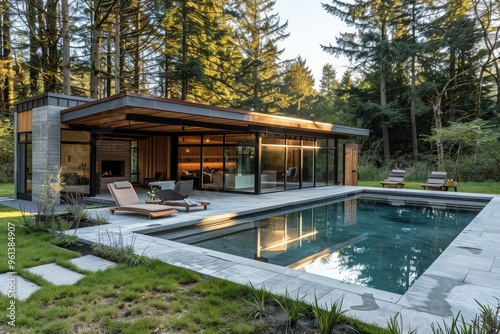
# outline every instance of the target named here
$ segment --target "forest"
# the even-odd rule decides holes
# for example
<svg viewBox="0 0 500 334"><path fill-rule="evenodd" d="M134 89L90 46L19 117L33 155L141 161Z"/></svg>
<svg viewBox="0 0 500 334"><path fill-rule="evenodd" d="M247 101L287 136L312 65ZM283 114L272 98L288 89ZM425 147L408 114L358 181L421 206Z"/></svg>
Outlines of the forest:
<svg viewBox="0 0 500 334"><path fill-rule="evenodd" d="M302 118L370 129L371 137L357 140L360 145L361 178L370 178L369 170L387 170L395 167L422 170L446 170L453 179L464 181L500 181L500 47L500 2L496 0L379 0L325 1L322 5L326 12L346 23L350 30L332 34L330 44L321 46L324 53L348 57L350 66L339 78L333 64L324 64L321 78L314 78L305 58L283 59L279 43L289 36L287 24L275 10L273 0L16 0L0 0L0 182L13 182L13 108L16 101L48 92L98 98L128 91L206 104ZM315 80L319 80L319 89L315 89Z"/></svg>

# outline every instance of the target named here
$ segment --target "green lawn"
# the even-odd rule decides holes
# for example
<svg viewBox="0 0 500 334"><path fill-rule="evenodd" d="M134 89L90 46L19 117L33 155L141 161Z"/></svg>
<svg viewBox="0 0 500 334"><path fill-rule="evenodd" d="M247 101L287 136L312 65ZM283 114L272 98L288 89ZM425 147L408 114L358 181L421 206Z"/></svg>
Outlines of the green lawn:
<svg viewBox="0 0 500 334"><path fill-rule="evenodd" d="M460 192L480 193L487 194L500 194L500 183L482 182L459 182L458 184L457 191ZM422 190L421 184L424 182L409 181L405 181L404 189L415 189ZM371 187L375 187L382 188L379 181L359 181L358 184L360 186ZM454 191L451 187L448 191Z"/></svg>
<svg viewBox="0 0 500 334"><path fill-rule="evenodd" d="M14 194L14 184L12 183L0 183L0 197L6 197L13 196Z"/></svg>

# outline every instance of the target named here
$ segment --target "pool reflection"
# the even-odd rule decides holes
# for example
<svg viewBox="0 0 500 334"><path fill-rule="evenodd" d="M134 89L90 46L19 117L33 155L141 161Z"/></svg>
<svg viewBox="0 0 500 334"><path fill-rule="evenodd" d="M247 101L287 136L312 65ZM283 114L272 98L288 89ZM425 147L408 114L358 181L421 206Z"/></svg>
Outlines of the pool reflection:
<svg viewBox="0 0 500 334"><path fill-rule="evenodd" d="M184 237L174 240L209 249L289 267L299 270L396 293L403 294L477 214L481 208L460 208L431 204L368 198L354 198L340 202L336 202L247 221L227 229L216 229L200 234L195 230L190 234L187 230ZM167 232L156 236L169 239Z"/></svg>

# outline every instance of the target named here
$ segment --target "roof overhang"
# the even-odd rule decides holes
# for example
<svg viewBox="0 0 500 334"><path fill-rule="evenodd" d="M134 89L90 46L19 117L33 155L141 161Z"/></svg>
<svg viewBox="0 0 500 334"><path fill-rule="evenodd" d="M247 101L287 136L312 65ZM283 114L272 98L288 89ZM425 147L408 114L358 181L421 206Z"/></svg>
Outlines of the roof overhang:
<svg viewBox="0 0 500 334"><path fill-rule="evenodd" d="M368 130L343 126L336 126L332 124L289 117L265 114L257 112L223 108L133 93L126 92L106 98L96 100L61 111L61 121L64 127L72 129L88 130L108 134L139 134L146 135L199 134L209 132L213 133L244 132L281 133L331 138L347 138L353 136L365 136L369 134Z"/></svg>

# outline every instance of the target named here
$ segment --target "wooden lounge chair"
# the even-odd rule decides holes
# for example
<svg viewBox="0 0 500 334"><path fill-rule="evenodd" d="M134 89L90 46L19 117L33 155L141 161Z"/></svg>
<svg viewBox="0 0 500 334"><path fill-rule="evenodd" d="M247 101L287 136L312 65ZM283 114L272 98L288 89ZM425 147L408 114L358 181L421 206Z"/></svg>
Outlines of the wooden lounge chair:
<svg viewBox="0 0 500 334"><path fill-rule="evenodd" d="M397 188L399 185L402 189L404 187L405 183L404 184L404 179L406 171L404 170L397 170L395 169L390 172L388 178L380 182L380 183L383 187L387 186L389 187L393 187Z"/></svg>
<svg viewBox="0 0 500 334"><path fill-rule="evenodd" d="M177 213L178 211L171 207L167 207L163 205L151 204L142 204L139 199L131 183L127 181L120 182L108 183L107 186L117 206L116 208L111 208L109 209L112 214L116 211L123 211L133 213L145 214L148 215L149 219L168 216Z"/></svg>
<svg viewBox="0 0 500 334"><path fill-rule="evenodd" d="M420 185L422 186L424 190L443 190L443 187L445 184L447 176L447 172L433 171L429 174L429 176L427 182Z"/></svg>
<svg viewBox="0 0 500 334"><path fill-rule="evenodd" d="M160 189L156 191L159 198L160 196L161 203L159 203L163 205L183 207L187 212L193 207L199 207L203 206L205 211L210 203L211 202L203 201L199 201L191 199L186 196L171 189Z"/></svg>

